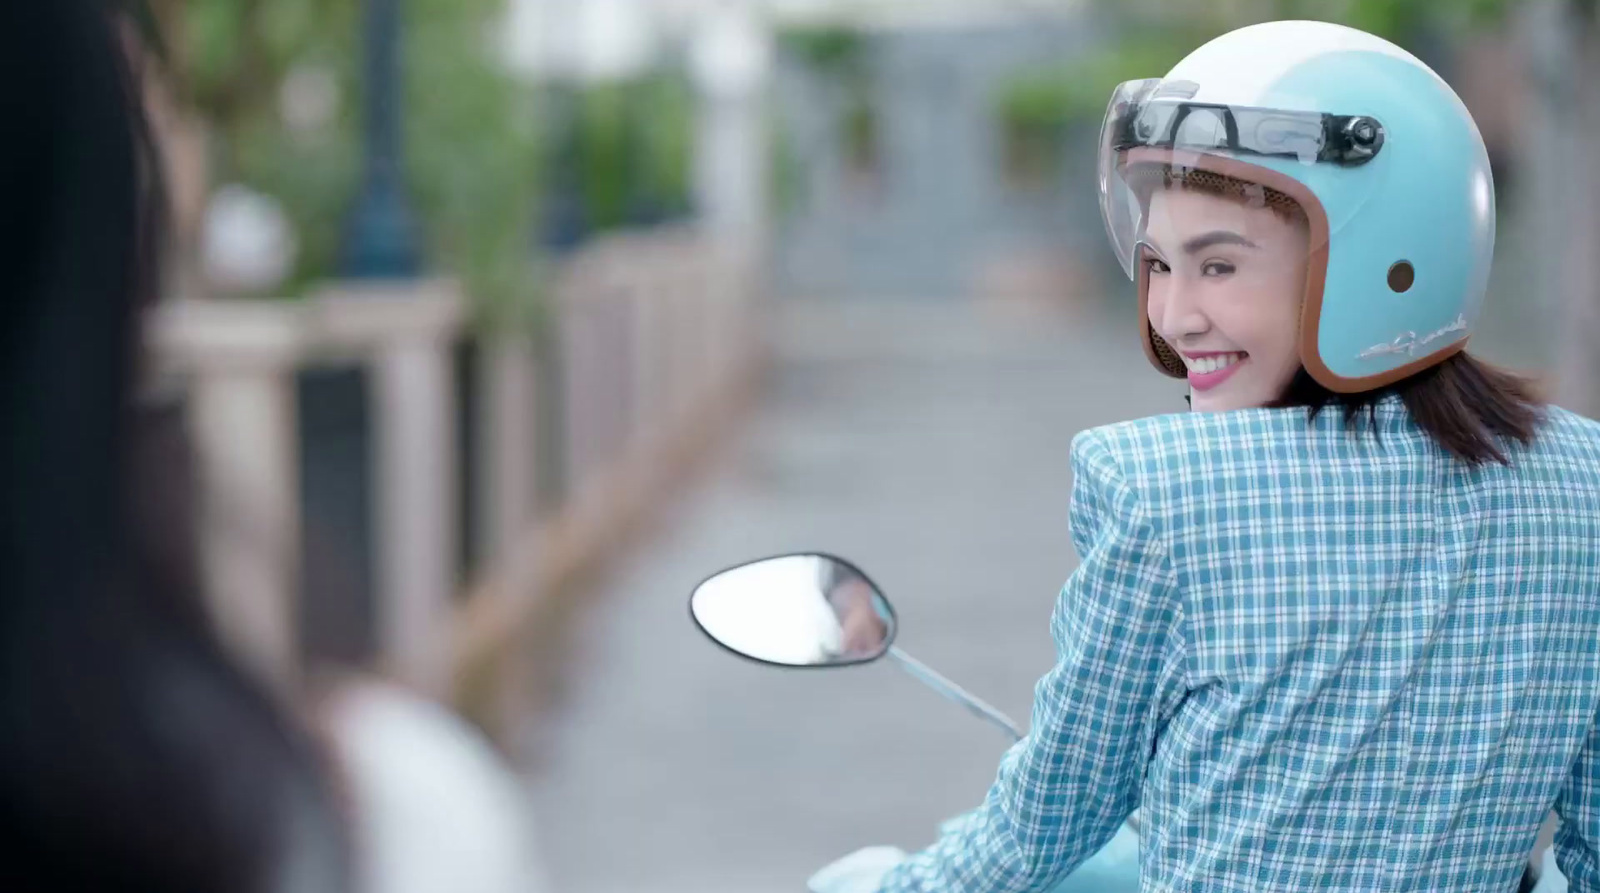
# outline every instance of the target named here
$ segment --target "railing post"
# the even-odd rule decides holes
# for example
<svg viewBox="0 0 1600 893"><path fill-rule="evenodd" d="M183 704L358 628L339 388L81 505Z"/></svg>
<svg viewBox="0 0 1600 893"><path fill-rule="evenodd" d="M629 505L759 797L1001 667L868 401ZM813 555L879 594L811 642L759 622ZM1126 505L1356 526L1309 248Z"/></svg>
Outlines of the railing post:
<svg viewBox="0 0 1600 893"><path fill-rule="evenodd" d="M376 470L373 509L376 534L377 629L381 663L388 672L421 692L442 697L450 681L450 628L456 579L458 494L456 424L453 345L463 319L462 299L451 283L396 281L344 286L315 300L321 338L330 344L356 348L367 356L373 396Z"/></svg>
<svg viewBox="0 0 1600 893"><path fill-rule="evenodd" d="M483 409L480 414L486 430L478 460L488 472L480 477L480 503L484 510L483 551L486 564L507 560L509 551L521 547L527 530L535 520L536 484L535 476L537 371L530 338L514 333L488 339L481 355Z"/></svg>
<svg viewBox="0 0 1600 893"><path fill-rule="evenodd" d="M301 676L296 631L299 605L300 531L298 432L294 384L301 348L298 308L279 304L227 304L180 300L160 307L151 317L150 340L158 361L185 380L189 395L189 421L197 468L200 559L209 612L227 646L256 675L281 692L291 692Z"/></svg>
<svg viewBox="0 0 1600 893"><path fill-rule="evenodd" d="M382 644L392 668L403 680L436 694L445 672L441 641L454 584L456 496L453 394L448 345L435 338L413 337L385 344L375 364L378 475L376 528L379 534L378 590L385 599L379 613Z"/></svg>

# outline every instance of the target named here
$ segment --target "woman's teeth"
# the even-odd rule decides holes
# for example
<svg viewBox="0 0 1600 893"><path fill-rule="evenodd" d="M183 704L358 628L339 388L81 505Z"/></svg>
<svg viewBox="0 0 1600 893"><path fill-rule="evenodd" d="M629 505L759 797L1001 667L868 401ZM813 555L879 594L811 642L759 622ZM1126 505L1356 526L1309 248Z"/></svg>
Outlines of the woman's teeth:
<svg viewBox="0 0 1600 893"><path fill-rule="evenodd" d="M1227 367L1243 359L1246 355L1243 351L1225 354L1198 358L1185 358L1190 371L1202 374L1215 372Z"/></svg>

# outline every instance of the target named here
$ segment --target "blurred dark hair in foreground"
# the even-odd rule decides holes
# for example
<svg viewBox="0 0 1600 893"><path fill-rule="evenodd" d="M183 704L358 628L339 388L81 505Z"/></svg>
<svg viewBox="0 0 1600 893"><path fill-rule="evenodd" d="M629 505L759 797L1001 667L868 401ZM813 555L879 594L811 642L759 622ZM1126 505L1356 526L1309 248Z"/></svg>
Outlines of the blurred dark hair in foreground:
<svg viewBox="0 0 1600 893"><path fill-rule="evenodd" d="M5 432L0 444L0 888L195 891L320 890L344 887L343 837L309 742L225 655L205 623L197 580L187 489L188 460L177 412L140 397L139 311L156 296L163 217L158 167L127 48L136 29L119 20L109 0L51 0L0 5L0 108L7 134L0 142L0 277L4 277L0 389Z"/></svg>

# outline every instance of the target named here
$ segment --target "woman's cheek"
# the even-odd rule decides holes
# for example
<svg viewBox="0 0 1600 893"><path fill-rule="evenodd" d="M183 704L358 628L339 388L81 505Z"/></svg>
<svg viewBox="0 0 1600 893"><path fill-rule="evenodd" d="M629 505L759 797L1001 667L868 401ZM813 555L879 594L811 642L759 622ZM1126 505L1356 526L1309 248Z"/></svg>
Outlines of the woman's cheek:
<svg viewBox="0 0 1600 893"><path fill-rule="evenodd" d="M1162 317L1164 312L1164 295L1156 283L1156 279L1152 275L1146 293L1146 313L1147 321L1159 331L1159 321Z"/></svg>

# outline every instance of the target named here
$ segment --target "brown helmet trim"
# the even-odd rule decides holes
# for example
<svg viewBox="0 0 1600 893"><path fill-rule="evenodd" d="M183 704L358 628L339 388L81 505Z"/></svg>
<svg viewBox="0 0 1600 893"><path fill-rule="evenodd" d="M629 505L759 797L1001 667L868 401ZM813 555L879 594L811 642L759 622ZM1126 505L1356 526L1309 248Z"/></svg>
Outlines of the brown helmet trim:
<svg viewBox="0 0 1600 893"><path fill-rule="evenodd" d="M1282 192L1295 200L1305 212L1309 227L1307 275L1299 329L1299 356L1302 364L1316 382L1334 393L1359 393L1383 387L1424 370L1463 350L1468 339L1462 339L1393 370L1355 378L1338 375L1325 365L1318 349L1321 316L1326 280L1330 228L1324 207L1308 187L1286 174L1235 159L1185 151L1182 165L1257 184ZM1162 352L1182 366L1172 348L1155 332L1148 316L1148 269L1139 263L1138 294L1140 338L1147 357L1158 370L1171 377L1186 378L1186 370L1181 372L1162 361ZM1173 165L1177 151L1169 149L1140 148L1127 151L1118 162L1121 169L1136 164Z"/></svg>

